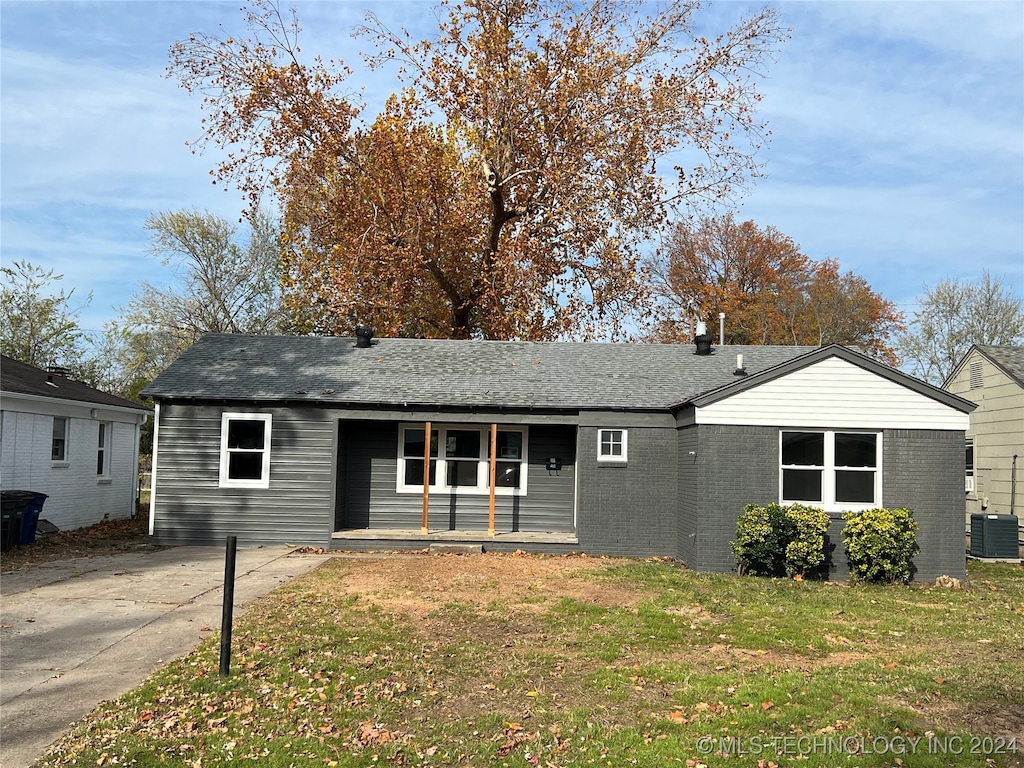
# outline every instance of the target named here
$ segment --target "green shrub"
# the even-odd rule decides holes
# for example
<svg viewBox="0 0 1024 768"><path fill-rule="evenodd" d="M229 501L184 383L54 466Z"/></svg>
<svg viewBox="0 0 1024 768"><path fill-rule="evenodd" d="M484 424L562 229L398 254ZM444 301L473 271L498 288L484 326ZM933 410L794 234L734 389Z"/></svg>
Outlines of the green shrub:
<svg viewBox="0 0 1024 768"><path fill-rule="evenodd" d="M920 551L915 538L919 526L910 509L891 510L878 508L859 512L849 512L842 515L845 523L842 535L846 545L852 579L876 583L905 583L910 581L912 576L912 559Z"/></svg>
<svg viewBox="0 0 1024 768"><path fill-rule="evenodd" d="M821 509L799 505L784 507L776 502L763 505L747 505L737 522L736 540L730 544L740 573L765 576L803 575L821 565L825 561L824 537L829 525L828 515Z"/></svg>
<svg viewBox="0 0 1024 768"><path fill-rule="evenodd" d="M786 546L785 555L786 574L790 576L803 576L821 566L825 561L825 539L830 523L828 514L820 508L794 504L786 508L786 517L793 522L793 537Z"/></svg>

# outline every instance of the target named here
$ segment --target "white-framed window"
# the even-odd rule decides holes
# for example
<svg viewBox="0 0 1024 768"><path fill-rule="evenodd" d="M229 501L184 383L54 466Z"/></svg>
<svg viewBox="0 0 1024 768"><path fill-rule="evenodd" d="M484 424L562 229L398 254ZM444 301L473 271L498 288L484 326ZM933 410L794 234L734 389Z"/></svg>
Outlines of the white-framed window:
<svg viewBox="0 0 1024 768"><path fill-rule="evenodd" d="M272 418L270 414L246 413L222 413L219 486L227 487L269 488L270 476L270 458Z"/></svg>
<svg viewBox="0 0 1024 768"><path fill-rule="evenodd" d="M112 423L106 422L98 422L98 438L96 470L97 477L106 478L110 476L110 462L112 446Z"/></svg>
<svg viewBox="0 0 1024 768"><path fill-rule="evenodd" d="M61 417L54 417L52 428L51 459L54 462L67 462L68 433L68 419Z"/></svg>
<svg viewBox="0 0 1024 768"><path fill-rule="evenodd" d="M461 494L488 494L490 465L490 427L486 425L458 425L432 425L430 443L429 489L433 491L444 492L456 491ZM496 461L495 492L499 495L525 495L527 490L526 453L528 427L499 427L496 436ZM422 493L426 444L424 425L404 424L399 429L397 480L396 491L406 493Z"/></svg>
<svg viewBox="0 0 1024 768"><path fill-rule="evenodd" d="M597 457L599 462L617 462L622 463L627 461L627 453L628 433L626 429L598 429Z"/></svg>
<svg viewBox="0 0 1024 768"><path fill-rule="evenodd" d="M965 493L972 493L975 489L975 485L974 472L975 468L974 463L975 459L974 452L974 440L971 436L965 439Z"/></svg>
<svg viewBox="0 0 1024 768"><path fill-rule="evenodd" d="M781 430L780 435L780 494L782 503L802 503L820 507L828 511L855 511L881 506L881 449L882 435L878 432L867 432L828 430Z"/></svg>

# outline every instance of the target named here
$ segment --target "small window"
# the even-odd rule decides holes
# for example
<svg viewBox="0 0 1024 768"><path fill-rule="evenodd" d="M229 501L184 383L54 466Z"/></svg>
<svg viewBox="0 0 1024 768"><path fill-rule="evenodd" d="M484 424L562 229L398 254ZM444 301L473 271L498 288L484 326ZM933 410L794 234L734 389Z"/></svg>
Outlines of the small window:
<svg viewBox="0 0 1024 768"><path fill-rule="evenodd" d="M980 361L976 361L969 364L969 386L971 390L983 388L984 384L983 363Z"/></svg>
<svg viewBox="0 0 1024 768"><path fill-rule="evenodd" d="M68 428L67 419L63 417L53 417L52 433L51 460L57 462L63 462L67 460L67 432Z"/></svg>
<svg viewBox="0 0 1024 768"><path fill-rule="evenodd" d="M965 492L970 493L975 490L974 481L974 438L966 438L965 449Z"/></svg>
<svg viewBox="0 0 1024 768"><path fill-rule="evenodd" d="M109 477L110 473L110 458L112 434L112 424L107 422L99 422L98 427L97 468L97 476L102 477Z"/></svg>
<svg viewBox="0 0 1024 768"><path fill-rule="evenodd" d="M220 487L246 487L269 488L271 414L261 414L225 413L222 417L220 477Z"/></svg>
<svg viewBox="0 0 1024 768"><path fill-rule="evenodd" d="M598 433L598 460L605 462L627 462L627 431L623 429L600 429Z"/></svg>

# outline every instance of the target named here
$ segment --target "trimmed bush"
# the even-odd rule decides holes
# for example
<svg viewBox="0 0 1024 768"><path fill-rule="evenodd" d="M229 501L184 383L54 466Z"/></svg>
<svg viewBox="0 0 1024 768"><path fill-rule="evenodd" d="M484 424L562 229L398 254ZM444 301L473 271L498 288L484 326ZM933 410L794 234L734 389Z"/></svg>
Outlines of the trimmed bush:
<svg viewBox="0 0 1024 768"><path fill-rule="evenodd" d="M730 544L738 566L738 573L765 576L801 576L821 565L825 561L824 537L829 525L828 515L821 509L799 505L784 507L775 502L764 505L747 505L738 520L736 540Z"/></svg>
<svg viewBox="0 0 1024 768"><path fill-rule="evenodd" d="M918 526L911 510L903 508L893 510L878 508L859 512L849 512L842 515L845 523L842 535L847 549L852 580L876 583L908 583L912 576L912 559L920 551L915 538Z"/></svg>
<svg viewBox="0 0 1024 768"><path fill-rule="evenodd" d="M785 554L786 572L789 576L803 576L821 566L825 561L825 539L830 523L827 513L819 508L795 504L786 508L786 515L794 524L794 537L787 545Z"/></svg>

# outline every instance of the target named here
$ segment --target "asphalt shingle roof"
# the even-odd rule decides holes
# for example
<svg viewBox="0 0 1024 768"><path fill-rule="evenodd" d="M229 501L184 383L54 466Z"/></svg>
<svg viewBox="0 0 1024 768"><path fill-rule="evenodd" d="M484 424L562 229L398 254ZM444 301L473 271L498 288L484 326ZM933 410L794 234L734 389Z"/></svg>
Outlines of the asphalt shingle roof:
<svg viewBox="0 0 1024 768"><path fill-rule="evenodd" d="M742 353L747 374L756 374L812 351L813 347L775 346L719 346L711 356L696 356L693 345L405 339L375 338L371 348L358 349L353 338L261 336L210 334L200 339L142 393L153 398L216 400L303 401L326 403L407 406L659 410L735 381L736 355Z"/></svg>
<svg viewBox="0 0 1024 768"><path fill-rule="evenodd" d="M48 372L6 356L0 356L0 389L4 392L24 394L139 410L144 411L149 409L136 403L96 389L81 382Z"/></svg>
<svg viewBox="0 0 1024 768"><path fill-rule="evenodd" d="M978 349L994 363L1000 367L1010 376L1015 379L1017 384L1024 387L1024 346L1010 346L978 345Z"/></svg>

